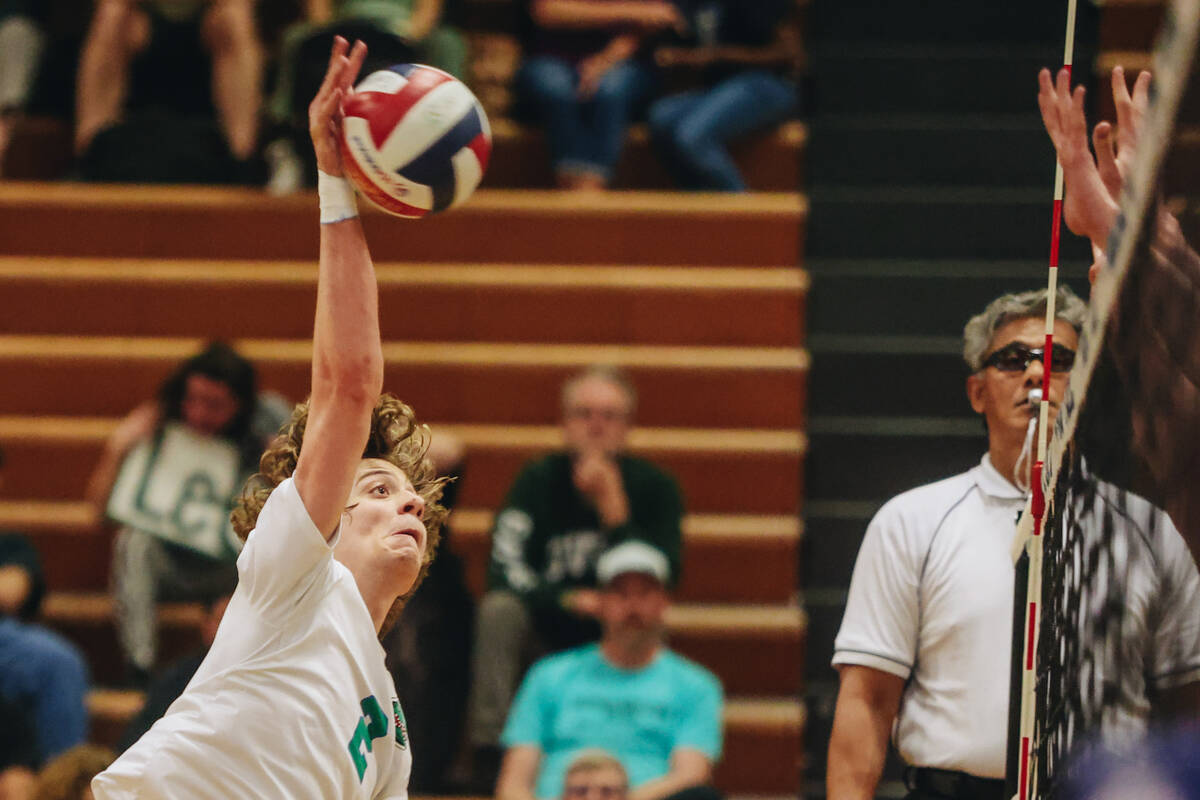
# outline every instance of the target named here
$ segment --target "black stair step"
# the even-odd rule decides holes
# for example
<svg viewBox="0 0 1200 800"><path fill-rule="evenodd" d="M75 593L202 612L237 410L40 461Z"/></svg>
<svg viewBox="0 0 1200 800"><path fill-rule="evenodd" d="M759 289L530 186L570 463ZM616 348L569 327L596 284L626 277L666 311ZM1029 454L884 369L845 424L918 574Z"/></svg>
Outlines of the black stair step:
<svg viewBox="0 0 1200 800"><path fill-rule="evenodd" d="M1066 21L1067 0L1017 0L1005 3L965 3L960 0L924 0L914 3L897 2L893 0L812 0L808 20L812 38L822 41L895 41L937 43L948 41L991 43L1021 43L1042 42L1062 48ZM1077 9L1077 37L1083 42L1095 37L1099 12L1089 3L1079 3Z"/></svg>
<svg viewBox="0 0 1200 800"><path fill-rule="evenodd" d="M811 592L806 595L805 609L807 618L806 645L805 685L810 685L815 682L836 682L837 674L830 664L833 652L833 645L844 614L846 589L836 591Z"/></svg>
<svg viewBox="0 0 1200 800"><path fill-rule="evenodd" d="M885 434L872 431L857 433L852 431L824 432L814 429L809 436L809 448L806 459L806 497L810 500L871 500L890 497L912 488L960 473L978 464L987 446L981 422L977 433L972 434L976 420L960 419L955 430L928 434Z"/></svg>
<svg viewBox="0 0 1200 800"><path fill-rule="evenodd" d="M1037 72L1044 67L1056 69L1062 59L1061 47L1020 47L967 45L943 46L903 45L858 47L835 44L814 47L812 71L816 95L813 103L818 114L875 113L924 114L961 114L984 113L1037 115Z"/></svg>
<svg viewBox="0 0 1200 800"><path fill-rule="evenodd" d="M1052 186L1055 154L1034 110L1020 115L979 115L963 116L819 115L810 126L808 144L809 186L840 185L855 186L901 184Z"/></svg>
<svg viewBox="0 0 1200 800"><path fill-rule="evenodd" d="M936 338L896 337L880 340L866 340L859 337L844 337L851 342L858 340L896 344L895 351L832 351L822 345L827 339L841 337L814 337L822 348L812 350L811 385L823 389L810 397L810 414L817 415L913 416L918 417L966 417L972 414L965 393L965 382L969 373L959 353L959 342L955 337ZM938 347L923 351L915 349L927 342Z"/></svg>
<svg viewBox="0 0 1200 800"><path fill-rule="evenodd" d="M845 589L849 584L854 564L868 523L880 504L872 502L845 504L863 507L850 515L830 513L819 508L839 504L818 501L811 504L806 514L805 533L801 547L802 584L806 591L826 589Z"/></svg>
<svg viewBox="0 0 1200 800"><path fill-rule="evenodd" d="M825 188L812 190L806 253L808 257L933 259L954 258L991 259L1037 259L1048 254L1052 204L1050 187L1043 190L1021 189L977 189L930 186L906 188L835 189ZM1066 237L1062 245L1061 262L1090 263L1090 248L1082 238Z"/></svg>
<svg viewBox="0 0 1200 800"><path fill-rule="evenodd" d="M967 320L1000 295L1045 287L1047 275L1047 259L989 262L959 260L937 261L862 261L832 260L807 263L813 281L807 309L809 330L812 335L840 334L959 335ZM1086 298L1089 289L1086 277L1086 264L1061 265L1059 279ZM813 382L813 397L823 389L825 384Z"/></svg>

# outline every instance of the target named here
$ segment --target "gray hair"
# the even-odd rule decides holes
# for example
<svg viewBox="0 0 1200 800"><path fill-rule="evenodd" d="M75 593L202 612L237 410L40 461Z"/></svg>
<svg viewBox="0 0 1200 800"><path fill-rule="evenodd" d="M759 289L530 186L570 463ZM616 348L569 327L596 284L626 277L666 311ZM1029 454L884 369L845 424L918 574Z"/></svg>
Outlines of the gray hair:
<svg viewBox="0 0 1200 800"><path fill-rule="evenodd" d="M1048 289L1040 289L1014 294L1006 294L992 301L983 312L971 318L963 329L963 359L972 372L980 372L985 355L995 333L999 328L1011 321L1033 317L1045 318ZM1077 333L1081 331L1088 306L1066 285L1058 287L1056 295L1055 318L1069 323Z"/></svg>
<svg viewBox="0 0 1200 800"><path fill-rule="evenodd" d="M600 379L618 387L627 398L629 418L633 416L637 405L637 392L627 372L619 367L614 365L599 364L590 366L573 375L564 382L561 392L561 404L565 414L571 395L578 385L588 380L595 379Z"/></svg>

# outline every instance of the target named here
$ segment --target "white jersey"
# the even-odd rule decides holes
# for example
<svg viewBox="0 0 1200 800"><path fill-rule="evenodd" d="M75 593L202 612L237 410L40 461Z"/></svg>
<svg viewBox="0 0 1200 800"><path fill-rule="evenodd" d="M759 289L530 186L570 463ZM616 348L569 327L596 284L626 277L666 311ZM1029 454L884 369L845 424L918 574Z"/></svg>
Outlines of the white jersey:
<svg viewBox="0 0 1200 800"><path fill-rule="evenodd" d="M184 692L152 728L91 784L96 800L132 798L276 798L330 800L348 798L406 798L412 757L402 714L374 625L351 573L332 557L332 548L312 522L291 478L273 490L238 560L239 583L209 653Z"/></svg>
<svg viewBox="0 0 1200 800"><path fill-rule="evenodd" d="M963 474L906 492L885 504L869 525L856 563L842 626L836 639L833 663L872 667L907 680L892 736L900 754L909 765L962 771L979 777L1004 778L1011 660L1014 571L1011 553L1017 518L1025 503L1025 495L1000 474L985 455L980 465ZM1140 559L1130 577L1127 609L1152 680L1160 687L1200 678L1200 578L1181 538L1163 514L1157 541L1149 545L1156 558ZM1125 722L1142 722L1148 707L1143 684ZM1166 609L1161 619L1155 608Z"/></svg>

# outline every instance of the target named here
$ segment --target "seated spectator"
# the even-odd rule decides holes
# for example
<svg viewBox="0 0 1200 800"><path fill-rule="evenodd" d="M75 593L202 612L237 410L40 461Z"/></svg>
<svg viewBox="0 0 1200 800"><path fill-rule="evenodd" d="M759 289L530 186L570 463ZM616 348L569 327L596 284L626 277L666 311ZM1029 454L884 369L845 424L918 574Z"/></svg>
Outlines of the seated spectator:
<svg viewBox="0 0 1200 800"><path fill-rule="evenodd" d="M595 640L599 635L595 564L604 549L632 538L648 542L667 554L673 576L679 572L683 505L675 479L651 463L624 453L636 403L634 388L621 371L596 366L568 379L562 390L565 449L527 463L516 479L494 523L487 590L479 606L472 659L472 681L468 723L470 741L474 748L474 790L491 790L500 759L499 736L523 670L540 655Z"/></svg>
<svg viewBox="0 0 1200 800"><path fill-rule="evenodd" d="M758 0L753 4L726 0L678 0L688 22L688 35L677 44L656 49L655 60L661 68L687 72L702 85L694 89L655 100L647 113L653 144L680 187L688 189L737 192L746 191L746 184L727 150L728 142L778 124L796 112L798 96L797 70L800 53L799 30L793 19L797 10L795 0Z"/></svg>
<svg viewBox="0 0 1200 800"><path fill-rule="evenodd" d="M85 177L100 179L155 180L218 180L218 175L205 176L203 170L212 166L199 160L202 154L182 152L177 143L191 146L208 145L206 125L187 125L197 116L208 117L214 110L227 153L210 155L215 163L219 155L230 156L233 165L247 166L256 150L262 101L263 53L256 29L254 0L98 0L81 54L76 95L75 152L83 158ZM161 136L155 149L174 159L176 163L159 163L152 151L134 146L148 136ZM128 109L149 110L164 116L148 116L118 132L118 126ZM164 172L158 175L142 172L131 161L136 158ZM113 141L114 134L127 140L123 148Z"/></svg>
<svg viewBox="0 0 1200 800"><path fill-rule="evenodd" d="M587 645L542 659L530 671L518 693L502 737L506 750L496 792L498 800L565 797L572 783L565 780L568 765L585 749L600 747L612 753L627 769L634 800L719 798L711 783L713 764L720 755L722 734L722 691L718 679L707 670L672 652L664 643L664 618L668 603L666 584L670 574L667 557L648 544L630 541L611 549L600 560L597 570L601 583L600 606L603 634L599 643Z"/></svg>
<svg viewBox="0 0 1200 800"><path fill-rule="evenodd" d="M420 588L405 605L403 614L381 642L387 655L387 665L393 677L411 738L420 744L420 757L414 760L409 779L409 792L420 794L448 794L448 774L461 746L469 681L469 657L475 604L466 585L462 559L450 548L451 527L443 523L437 553ZM439 476L453 479L444 486L439 504L451 512L454 507L464 469L464 445L456 436L435 428L427 455Z"/></svg>
<svg viewBox="0 0 1200 800"><path fill-rule="evenodd" d="M45 39L41 24L46 14L45 3L32 0L0 0L0 177L3 177L4 159L11 136L15 116L25 108L31 94Z"/></svg>
<svg viewBox="0 0 1200 800"><path fill-rule="evenodd" d="M20 533L0 533L0 702L9 713L0 713L5 734L0 740L4 751L0 755L0 786L8 781L28 783L32 768L83 741L87 732L88 717L85 702L88 685L88 672L83 656L75 646L56 633L33 621L39 614L46 587L41 561L31 542ZM33 739L23 743L19 734L21 730ZM2 483L3 455L0 451L0 487Z"/></svg>
<svg viewBox="0 0 1200 800"><path fill-rule="evenodd" d="M335 35L368 43L368 55L361 77L397 63L422 63L441 69L462 79L465 74L467 51L466 40L457 29L443 21L444 0L306 0L306 19L288 27L283 35L277 80L268 105L269 118L277 133L265 153L271 170L267 189L279 195L316 183L315 160L305 165L299 153L311 153L307 143L307 106L324 77L329 52Z"/></svg>
<svg viewBox="0 0 1200 800"><path fill-rule="evenodd" d="M205 612L201 628L202 646L194 652L178 659L154 677L147 688L145 701L139 713L127 725L117 746L118 753L123 752L131 746L162 717L170 706L182 693L200 666L211 647L224 614L232 595L232 591L210 598L205 601ZM97 774L107 766L107 762L92 775Z"/></svg>
<svg viewBox="0 0 1200 800"><path fill-rule="evenodd" d="M92 800L93 796L90 787L91 780L111 764L116 755L107 748L96 745L79 745L62 754L45 766L39 774L36 794L33 800Z"/></svg>
<svg viewBox="0 0 1200 800"><path fill-rule="evenodd" d="M612 2L608 0L531 0L527 55L517 75L517 101L528 107L545 129L555 178L559 187L575 190L595 190L607 187L621 152L627 127L638 105L649 95L652 87L652 66L639 56L644 36L683 26L677 8L665 0L636 0L632 2Z"/></svg>
<svg viewBox="0 0 1200 800"><path fill-rule="evenodd" d="M112 586L116 601L117 629L133 684L145 685L156 658L156 604L158 600L193 601L229 593L236 581L236 555L240 548L228 521L228 508L248 475L256 470L259 457L270 437L287 417L278 400L260 401L255 371L249 362L224 343L214 343L184 363L163 383L156 401L147 402L130 413L110 437L89 482L86 495L98 511L121 524L114 547Z"/></svg>
<svg viewBox="0 0 1200 800"><path fill-rule="evenodd" d="M572 760L566 771L562 796L563 800L625 800L628 796L628 776L620 761L605 751L600 749L584 750Z"/></svg>

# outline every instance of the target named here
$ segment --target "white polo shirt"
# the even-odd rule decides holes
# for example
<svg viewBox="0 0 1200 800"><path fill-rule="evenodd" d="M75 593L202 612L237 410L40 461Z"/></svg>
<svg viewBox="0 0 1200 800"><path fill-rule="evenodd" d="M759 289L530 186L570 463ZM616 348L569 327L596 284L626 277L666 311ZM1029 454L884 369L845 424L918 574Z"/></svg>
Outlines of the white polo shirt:
<svg viewBox="0 0 1200 800"><path fill-rule="evenodd" d="M893 732L897 750L910 765L963 771L981 777L1004 777L1009 696L1014 569L1010 553L1018 515L1025 505L1025 495L998 472L985 454L980 465L963 474L905 492L883 506L868 527L856 563L842 626L836 639L832 663L872 667L907 680ZM1127 620L1140 633L1147 664L1158 685L1172 685L1200 678L1200 578L1180 536L1163 513L1153 557L1138 559L1130 584ZM1144 685L1139 685L1136 707L1126 712L1127 722L1140 724L1148 710ZM1167 609L1167 617L1151 628L1152 605Z"/></svg>
<svg viewBox="0 0 1200 800"><path fill-rule="evenodd" d="M91 784L96 800L147 798L286 798L293 800L406 800L411 757L403 718L372 620L351 572L332 557L332 548L312 522L290 477L273 490L238 560L239 582L209 653L182 695L171 705L165 716Z"/></svg>

